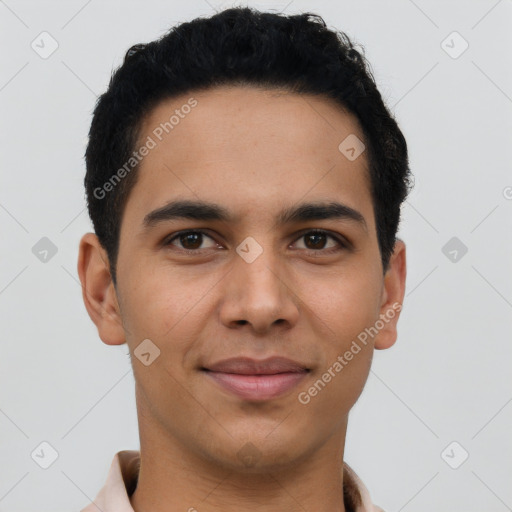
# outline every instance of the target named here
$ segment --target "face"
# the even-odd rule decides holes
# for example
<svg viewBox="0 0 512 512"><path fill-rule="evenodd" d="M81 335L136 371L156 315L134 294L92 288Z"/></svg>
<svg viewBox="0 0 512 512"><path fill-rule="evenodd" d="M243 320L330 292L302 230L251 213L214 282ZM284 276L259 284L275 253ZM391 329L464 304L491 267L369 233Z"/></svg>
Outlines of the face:
<svg viewBox="0 0 512 512"><path fill-rule="evenodd" d="M157 435L203 459L229 467L248 468L246 454L262 469L295 462L330 442L342 445L348 413L360 394L367 378L374 348L386 348L395 342L397 321L405 284L405 252L400 241L385 276L381 265L365 151L354 160L338 148L347 136L365 139L356 118L325 98L245 87L225 87L189 94L160 103L145 119L138 146L153 146L141 160L137 183L131 191L122 220L117 272L117 291L102 274L106 255L91 237L82 239L79 273L93 296L101 297L104 315L90 298L85 302L105 344L128 343L137 387L137 403L141 433ZM104 258L89 257L98 270L87 271L87 240Z"/></svg>

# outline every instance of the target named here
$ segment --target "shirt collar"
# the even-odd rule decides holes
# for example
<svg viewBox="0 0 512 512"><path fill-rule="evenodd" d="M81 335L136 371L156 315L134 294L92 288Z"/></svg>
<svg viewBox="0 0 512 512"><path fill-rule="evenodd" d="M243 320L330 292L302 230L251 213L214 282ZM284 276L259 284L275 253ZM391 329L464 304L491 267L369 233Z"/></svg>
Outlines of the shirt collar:
<svg viewBox="0 0 512 512"><path fill-rule="evenodd" d="M94 501L79 512L134 512L129 499L136 487L140 465L140 450L124 450L116 453L112 461L105 484L100 490ZM343 490L346 512L385 512L372 503L368 490L352 468L344 461L344 483Z"/></svg>

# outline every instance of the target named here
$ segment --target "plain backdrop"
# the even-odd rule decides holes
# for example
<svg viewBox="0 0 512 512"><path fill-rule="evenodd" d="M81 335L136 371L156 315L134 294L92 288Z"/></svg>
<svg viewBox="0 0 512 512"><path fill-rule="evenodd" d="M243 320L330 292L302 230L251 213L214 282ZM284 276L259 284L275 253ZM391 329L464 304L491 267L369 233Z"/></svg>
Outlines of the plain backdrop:
<svg viewBox="0 0 512 512"><path fill-rule="evenodd" d="M400 235L408 245L408 282L397 343L391 350L377 351L366 388L350 415L345 457L366 484L374 501L387 511L497 512L512 510L512 338L512 174L511 170L512 100L512 1L448 1L404 0L382 1L287 1L249 2L250 6L293 14L308 11L320 14L331 28L342 30L364 47L380 90L407 139L416 186L404 206ZM139 449L133 380L127 346L103 345L83 305L76 267L80 236L92 228L86 211L83 184L84 154L93 105L131 45L157 39L173 25L232 5L212 0L168 1L71 0L67 1L0 1L0 142L1 153L0 224L0 307L1 317L0 398L0 512L61 512L81 509L93 499L104 482L114 453L123 449ZM42 449L59 457L45 470L33 455Z"/></svg>

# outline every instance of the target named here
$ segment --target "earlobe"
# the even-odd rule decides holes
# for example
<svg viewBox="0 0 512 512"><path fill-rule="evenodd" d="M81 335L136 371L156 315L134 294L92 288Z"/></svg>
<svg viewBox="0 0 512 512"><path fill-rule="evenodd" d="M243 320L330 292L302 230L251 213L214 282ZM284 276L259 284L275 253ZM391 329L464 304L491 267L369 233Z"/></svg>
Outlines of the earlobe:
<svg viewBox="0 0 512 512"><path fill-rule="evenodd" d="M397 324L402 306L405 293L406 273L406 247L403 241L397 239L395 245L393 253L391 256L389 266L384 278L381 307L380 312L380 318L382 327L379 331L375 339L374 348L380 350L389 348L396 342L397 336Z"/></svg>
<svg viewBox="0 0 512 512"><path fill-rule="evenodd" d="M86 233L80 240L77 269L82 287L82 295L88 314L98 329L98 333L103 342L110 345L118 345L126 342L119 306L115 289L113 285L109 269L107 254L94 233Z"/></svg>

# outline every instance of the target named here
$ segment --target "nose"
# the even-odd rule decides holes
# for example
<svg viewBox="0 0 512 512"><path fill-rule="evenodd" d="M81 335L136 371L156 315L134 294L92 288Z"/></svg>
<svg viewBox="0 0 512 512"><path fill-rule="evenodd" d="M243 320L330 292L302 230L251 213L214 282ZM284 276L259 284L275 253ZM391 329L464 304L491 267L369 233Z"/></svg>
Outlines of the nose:
<svg viewBox="0 0 512 512"><path fill-rule="evenodd" d="M298 298L293 290L293 286L287 278L288 273L269 248L263 251L254 261L247 260L237 256L233 262L234 266L225 280L220 315L221 321L226 327L233 328L249 325L255 334L268 334L278 326L282 329L289 329L297 323L299 317Z"/></svg>

